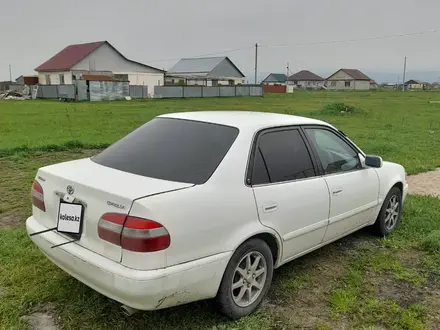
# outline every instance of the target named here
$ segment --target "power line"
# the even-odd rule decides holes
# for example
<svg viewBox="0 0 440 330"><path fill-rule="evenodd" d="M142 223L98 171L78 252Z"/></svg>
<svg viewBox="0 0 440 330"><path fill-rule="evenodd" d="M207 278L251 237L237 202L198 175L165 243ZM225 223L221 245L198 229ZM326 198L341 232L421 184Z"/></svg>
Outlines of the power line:
<svg viewBox="0 0 440 330"><path fill-rule="evenodd" d="M179 60L183 58L195 58L211 56L219 55L227 53L237 52L238 51L245 50L249 49L254 48L254 45L250 46L244 47L239 48L222 51L214 53L203 54L194 56L190 56L174 58L170 58L157 60L147 60L146 63L166 62L167 61L175 61Z"/></svg>
<svg viewBox="0 0 440 330"><path fill-rule="evenodd" d="M259 47L270 48L282 47L293 46L302 46L322 44L342 43L373 40L382 39L403 37L410 36L420 35L440 32L440 29L436 29L434 30L422 31L418 32L397 34L381 36L363 37L365 38L348 39L334 40L318 41L302 43L290 44L292 43L281 44L277 44L269 45L259 44ZM211 56L219 55L250 49L256 47L253 45L249 46L232 49L226 50L213 53L208 53L191 56L169 58L165 59L146 60L149 63L153 63L171 61L179 60L183 58L195 58Z"/></svg>
<svg viewBox="0 0 440 330"><path fill-rule="evenodd" d="M274 45L265 45L263 44L259 47L272 48L280 47L295 46L302 46L322 44L344 43L348 42L352 42L372 40L403 37L409 36L420 35L440 32L440 28L435 30L431 30L411 33L406 33L390 35L359 38L354 39L334 40L320 41L303 43L291 44L290 43Z"/></svg>

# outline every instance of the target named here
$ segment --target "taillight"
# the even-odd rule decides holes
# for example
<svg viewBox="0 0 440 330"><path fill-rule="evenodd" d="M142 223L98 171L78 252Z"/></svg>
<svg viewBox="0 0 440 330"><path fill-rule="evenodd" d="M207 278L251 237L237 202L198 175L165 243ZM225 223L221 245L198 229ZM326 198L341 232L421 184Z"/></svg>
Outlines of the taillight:
<svg viewBox="0 0 440 330"><path fill-rule="evenodd" d="M100 219L98 223L98 234L100 238L113 244L120 245L122 229L126 218L126 215L114 213L105 213Z"/></svg>
<svg viewBox="0 0 440 330"><path fill-rule="evenodd" d="M44 193L42 187L39 182L35 180L32 186L31 194L32 198L32 204L36 207L45 212L46 211L45 207L44 198Z"/></svg>
<svg viewBox="0 0 440 330"><path fill-rule="evenodd" d="M116 213L105 213L100 219L98 223L98 234L101 239L119 246L126 250L138 252L151 252L163 250L169 247L170 243L170 236L166 228L160 224L154 221L142 218L134 217Z"/></svg>

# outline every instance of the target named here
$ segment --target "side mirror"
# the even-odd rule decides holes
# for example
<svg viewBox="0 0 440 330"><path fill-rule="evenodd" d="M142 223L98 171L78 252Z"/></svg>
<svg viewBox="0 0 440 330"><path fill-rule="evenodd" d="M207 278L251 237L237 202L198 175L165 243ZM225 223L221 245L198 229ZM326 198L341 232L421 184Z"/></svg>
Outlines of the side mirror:
<svg viewBox="0 0 440 330"><path fill-rule="evenodd" d="M370 155L366 155L365 160L365 166L371 167L374 168L381 168L383 164L383 161L381 157L379 156Z"/></svg>

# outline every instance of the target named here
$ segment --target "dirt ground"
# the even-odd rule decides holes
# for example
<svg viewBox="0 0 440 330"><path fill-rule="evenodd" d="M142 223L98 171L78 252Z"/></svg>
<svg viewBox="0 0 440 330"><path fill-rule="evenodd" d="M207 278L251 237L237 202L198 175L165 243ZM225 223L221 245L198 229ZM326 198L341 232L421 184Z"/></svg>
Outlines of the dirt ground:
<svg viewBox="0 0 440 330"><path fill-rule="evenodd" d="M419 195L431 195L435 196L440 197L440 167L436 171L432 171L413 175L407 177L407 181L409 185L409 193Z"/></svg>
<svg viewBox="0 0 440 330"><path fill-rule="evenodd" d="M57 324L56 319L54 308L51 304L45 304L47 305L37 306L31 314L27 315L21 317L21 320L27 324L31 330L60 330Z"/></svg>

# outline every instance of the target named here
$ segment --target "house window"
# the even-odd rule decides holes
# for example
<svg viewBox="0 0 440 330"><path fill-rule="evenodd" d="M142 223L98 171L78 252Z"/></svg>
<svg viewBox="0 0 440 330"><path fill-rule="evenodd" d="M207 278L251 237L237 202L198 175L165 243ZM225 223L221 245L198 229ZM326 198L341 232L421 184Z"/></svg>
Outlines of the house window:
<svg viewBox="0 0 440 330"><path fill-rule="evenodd" d="M46 74L45 76L45 80L47 85L51 85L51 83L50 74Z"/></svg>
<svg viewBox="0 0 440 330"><path fill-rule="evenodd" d="M229 80L228 83L229 81L229 85L233 86L234 84L234 80Z"/></svg>
<svg viewBox="0 0 440 330"><path fill-rule="evenodd" d="M213 81L212 79L212 86L218 86L218 80L214 79Z"/></svg>
<svg viewBox="0 0 440 330"><path fill-rule="evenodd" d="M331 87L336 87L336 81L332 81L331 83Z"/></svg>
<svg viewBox="0 0 440 330"><path fill-rule="evenodd" d="M64 85L65 84L64 75L65 74L59 74L59 81L61 85Z"/></svg>
<svg viewBox="0 0 440 330"><path fill-rule="evenodd" d="M345 83L345 87L350 87L351 86L351 82L350 81L346 81Z"/></svg>

